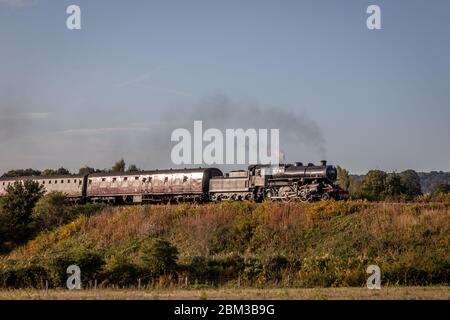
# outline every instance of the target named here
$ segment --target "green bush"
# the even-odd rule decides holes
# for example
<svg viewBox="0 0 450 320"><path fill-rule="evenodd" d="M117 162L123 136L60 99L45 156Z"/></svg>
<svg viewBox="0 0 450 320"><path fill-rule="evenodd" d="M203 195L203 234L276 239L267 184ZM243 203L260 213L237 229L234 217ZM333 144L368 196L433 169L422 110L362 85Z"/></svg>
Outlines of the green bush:
<svg viewBox="0 0 450 320"><path fill-rule="evenodd" d="M25 288L36 288L43 289L45 286L45 281L48 280L48 270L41 266L19 265L14 265L8 269L0 272L0 288L8 288L12 289Z"/></svg>
<svg viewBox="0 0 450 320"><path fill-rule="evenodd" d="M56 228L68 222L69 218L67 214L67 209L69 205L68 199L63 193L59 192L52 192L42 197L39 201L38 201L33 209L33 219L36 225L36 228L40 231L47 230L51 230Z"/></svg>
<svg viewBox="0 0 450 320"><path fill-rule="evenodd" d="M23 183L17 182L11 185L6 188L6 195L0 199L0 229L1 233L0 240L0 251L7 251L16 244L22 243L31 238L36 234L32 217L32 212L33 208L43 194L43 188L39 183L29 180L25 180Z"/></svg>
<svg viewBox="0 0 450 320"><path fill-rule="evenodd" d="M177 248L167 241L159 238L155 238L153 239L147 239L143 241L140 250L140 257L142 268L149 273L152 277L161 275L165 274L169 274L175 271L177 266L178 252Z"/></svg>
<svg viewBox="0 0 450 320"><path fill-rule="evenodd" d="M277 282L281 281L282 277L282 272L284 268L288 267L289 263L288 259L285 257L281 255L273 255L266 257L263 261L263 270L265 278L269 281L273 281Z"/></svg>
<svg viewBox="0 0 450 320"><path fill-rule="evenodd" d="M94 204L89 203L80 205L82 204L73 205L67 208L67 215L71 221L81 216L85 216L88 217L93 215L103 210L106 206L106 204L97 203L95 204Z"/></svg>
<svg viewBox="0 0 450 320"><path fill-rule="evenodd" d="M81 279L82 283L86 283L101 278L101 270L104 263L103 254L95 250L84 248L77 248L77 249L54 256L50 260L48 265L49 269L50 277L54 286L57 287L64 287L68 276L67 269L70 265L77 265L81 270Z"/></svg>
<svg viewBox="0 0 450 320"><path fill-rule="evenodd" d="M241 274L245 266L243 257L236 254L220 257L211 257L197 256L188 258L185 263L184 268L180 268L180 271L184 272L188 277L190 279L198 283L207 283L219 285L238 278Z"/></svg>
<svg viewBox="0 0 450 320"><path fill-rule="evenodd" d="M302 260L300 269L295 280L297 285L303 287L357 286L364 284L367 278L366 267L371 264L367 258L361 257L344 258L331 255L324 255L322 256L318 256L306 257Z"/></svg>
<svg viewBox="0 0 450 320"><path fill-rule="evenodd" d="M101 273L101 279L103 285L110 285L110 284L122 286L137 285L137 281L141 276L141 271L139 267L129 262L125 257L118 255L113 255L107 259Z"/></svg>

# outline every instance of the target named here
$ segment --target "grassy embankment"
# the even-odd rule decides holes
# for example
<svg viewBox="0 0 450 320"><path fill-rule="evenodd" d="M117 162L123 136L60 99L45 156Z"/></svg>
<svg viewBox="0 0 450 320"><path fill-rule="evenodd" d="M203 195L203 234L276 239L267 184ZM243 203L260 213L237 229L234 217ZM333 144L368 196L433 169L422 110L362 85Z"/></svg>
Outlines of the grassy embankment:
<svg viewBox="0 0 450 320"><path fill-rule="evenodd" d="M381 267L383 286L448 285L450 280L450 205L446 203L372 203L360 201L322 202L309 204L291 203L228 203L203 205L153 206L138 206L107 208L93 217L82 217L54 231L42 234L22 247L0 259L0 288L27 287L42 288L47 280L50 288L63 287L66 279L65 268L73 262L81 267L84 287L93 286L96 279L99 287L136 287L140 278L142 288L192 288L201 290L213 287L241 289L251 287L263 288L316 287L364 287L367 278L366 267L372 263ZM179 258L173 271L157 276L149 273L142 259L141 245L151 238L166 239L179 250Z"/></svg>

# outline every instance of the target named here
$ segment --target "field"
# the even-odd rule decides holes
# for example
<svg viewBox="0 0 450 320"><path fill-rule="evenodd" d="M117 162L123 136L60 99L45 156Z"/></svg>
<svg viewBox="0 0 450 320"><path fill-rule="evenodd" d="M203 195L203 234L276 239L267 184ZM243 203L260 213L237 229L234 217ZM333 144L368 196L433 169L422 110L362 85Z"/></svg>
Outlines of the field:
<svg viewBox="0 0 450 320"><path fill-rule="evenodd" d="M254 299L263 300L275 300L279 299L286 300L305 300L360 299L364 300L391 299L450 299L450 287L389 287L378 290L369 290L365 288L347 288L312 288L294 289L290 288L284 289L216 289L194 290L172 290L168 289L160 290L86 290L79 291L59 290L22 290L0 291L0 299L57 299L94 300L98 299L103 300L127 299L138 300L165 300L169 299L198 300L216 300L239 299L250 300Z"/></svg>
<svg viewBox="0 0 450 320"><path fill-rule="evenodd" d="M387 287L380 290L369 290L366 288L347 288L310 288L294 289L290 288L284 289L216 289L194 290L171 290L169 289L161 290L92 290L68 291L70 290L20 290L0 291L0 300L4 299L13 300L56 300L60 299L69 300L167 300L175 299L188 300L380 300L424 299L431 300L441 299L446 300L450 299L450 287Z"/></svg>
<svg viewBox="0 0 450 320"><path fill-rule="evenodd" d="M176 298L199 299L240 298L251 299L362 299L382 298L419 299L449 299L450 267L450 203L394 203L355 201L304 203L228 203L201 205L175 205L110 207L94 215L81 217L69 224L52 231L43 233L23 246L0 258L0 297L5 298L143 299L152 298L169 299ZM77 292L62 290L67 278L66 269L71 263L81 267L84 290ZM366 268L373 263L381 268L382 291L371 291L365 288L367 277ZM160 239L163 246L151 247L156 239ZM134 290L139 282L143 291ZM92 290L95 282L99 290ZM124 287L130 290L113 290ZM49 291L41 290L48 285Z"/></svg>

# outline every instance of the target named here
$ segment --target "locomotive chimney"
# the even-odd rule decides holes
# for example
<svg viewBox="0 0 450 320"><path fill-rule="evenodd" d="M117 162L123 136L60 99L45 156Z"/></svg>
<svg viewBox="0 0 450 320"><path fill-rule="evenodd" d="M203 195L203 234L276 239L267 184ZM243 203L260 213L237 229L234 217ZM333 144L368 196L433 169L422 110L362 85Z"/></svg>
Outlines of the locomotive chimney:
<svg viewBox="0 0 450 320"><path fill-rule="evenodd" d="M325 160L321 160L321 164L322 166L326 166L327 165L327 161Z"/></svg>

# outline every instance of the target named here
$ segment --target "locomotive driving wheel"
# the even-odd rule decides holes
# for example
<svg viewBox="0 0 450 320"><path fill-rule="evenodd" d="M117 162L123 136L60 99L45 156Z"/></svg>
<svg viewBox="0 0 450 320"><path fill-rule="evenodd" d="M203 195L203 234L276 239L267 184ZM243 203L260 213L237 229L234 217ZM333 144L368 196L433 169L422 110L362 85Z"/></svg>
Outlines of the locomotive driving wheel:
<svg viewBox="0 0 450 320"><path fill-rule="evenodd" d="M305 202L309 201L310 195L309 197L309 193L307 189L308 188L303 187L302 186L299 190L298 194L301 201L304 202Z"/></svg>
<svg viewBox="0 0 450 320"><path fill-rule="evenodd" d="M291 187L287 186L284 187L281 187L278 191L278 195L281 199L281 200L285 202L289 202L294 199L291 197L293 193L293 189Z"/></svg>
<svg viewBox="0 0 450 320"><path fill-rule="evenodd" d="M272 190L270 189L268 190L266 190L265 193L265 198L272 201L274 200L273 198L274 194Z"/></svg>
<svg viewBox="0 0 450 320"><path fill-rule="evenodd" d="M321 197L322 200L327 201L331 199L331 197L329 193L327 192L325 192Z"/></svg>

